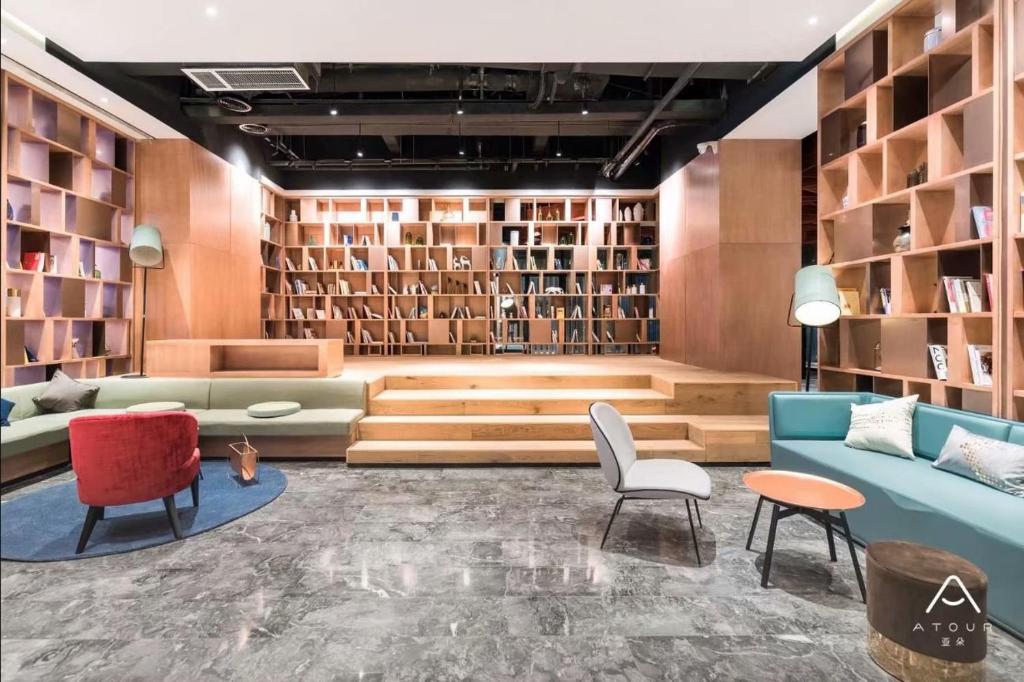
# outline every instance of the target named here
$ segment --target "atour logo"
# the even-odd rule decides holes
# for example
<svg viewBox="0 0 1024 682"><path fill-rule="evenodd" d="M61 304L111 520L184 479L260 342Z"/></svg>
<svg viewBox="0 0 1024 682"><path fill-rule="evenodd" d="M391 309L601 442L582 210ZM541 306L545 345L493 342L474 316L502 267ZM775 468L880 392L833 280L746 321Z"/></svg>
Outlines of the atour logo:
<svg viewBox="0 0 1024 682"><path fill-rule="evenodd" d="M914 634L932 633L939 638L939 647L964 647L967 643L967 637L979 629L987 633L991 626L987 621L979 623L981 612L979 605L958 575L950 575L944 581L925 610L925 615L930 615L936 610L936 617L940 611L943 615L931 621L926 619L915 623L913 629ZM952 612L960 618L950 618L950 609L956 609Z"/></svg>

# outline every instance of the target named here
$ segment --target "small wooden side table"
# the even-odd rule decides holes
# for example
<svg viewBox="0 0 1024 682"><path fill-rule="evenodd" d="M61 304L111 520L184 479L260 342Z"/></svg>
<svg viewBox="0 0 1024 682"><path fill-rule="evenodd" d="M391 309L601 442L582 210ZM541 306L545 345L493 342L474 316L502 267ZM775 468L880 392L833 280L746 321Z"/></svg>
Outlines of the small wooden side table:
<svg viewBox="0 0 1024 682"><path fill-rule="evenodd" d="M837 561L834 536L834 527L838 528L846 538L862 598L866 602L865 586L845 512L862 506L865 502L864 496L858 491L851 487L827 478L804 473L772 469L746 473L743 478L745 485L759 495L757 505L745 548L750 548L763 503L766 499L772 503L772 515L762 572L761 587L767 587L768 583L778 521L797 514L803 514L824 523L831 561Z"/></svg>

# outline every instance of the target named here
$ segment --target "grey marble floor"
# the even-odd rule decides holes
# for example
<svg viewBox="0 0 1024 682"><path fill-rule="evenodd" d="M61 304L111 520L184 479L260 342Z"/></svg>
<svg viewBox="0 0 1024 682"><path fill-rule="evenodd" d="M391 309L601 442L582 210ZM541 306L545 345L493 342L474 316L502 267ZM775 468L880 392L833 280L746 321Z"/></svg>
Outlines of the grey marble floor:
<svg viewBox="0 0 1024 682"><path fill-rule="evenodd" d="M865 616L847 554L830 565L822 530L802 517L780 523L771 589L760 588L759 577L767 520L763 521L752 552L743 548L755 498L740 483L742 468L713 468L714 499L702 506L704 525L700 538L704 567L698 567L681 505L627 501L603 552L597 546L615 498L594 468L354 469L327 463L280 464L290 477L288 490L271 505L233 524L190 539L131 554L52 564L1 564L0 657L3 679L188 680L480 679L485 680L603 679L744 680L887 680L865 654ZM989 680L1012 679L1024 669L1024 645L996 630L990 639Z"/></svg>

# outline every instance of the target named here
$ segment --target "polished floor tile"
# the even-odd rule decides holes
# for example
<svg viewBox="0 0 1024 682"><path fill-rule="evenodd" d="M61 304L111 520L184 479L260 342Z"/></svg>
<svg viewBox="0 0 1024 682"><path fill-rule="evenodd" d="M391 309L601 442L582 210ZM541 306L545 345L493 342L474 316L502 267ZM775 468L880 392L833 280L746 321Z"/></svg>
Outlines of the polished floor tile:
<svg viewBox="0 0 1024 682"><path fill-rule="evenodd" d="M767 520L763 519L752 551L743 550L755 499L741 484L742 468L711 468L715 497L701 506L704 528L699 530L702 567L697 562L682 504L627 501L603 551L597 546L616 498L595 468L350 469L331 463L278 464L289 476L289 489L271 505L222 528L178 542L130 554L51 564L4 562L0 568L0 663L3 679L162 680L551 680L754 680L886 680L865 652L865 616L850 562L840 544L838 563L829 563L822 528L796 517L780 524L770 590L759 587ZM1024 644L996 630L990 639L988 680L1015 679L1024 668Z"/></svg>

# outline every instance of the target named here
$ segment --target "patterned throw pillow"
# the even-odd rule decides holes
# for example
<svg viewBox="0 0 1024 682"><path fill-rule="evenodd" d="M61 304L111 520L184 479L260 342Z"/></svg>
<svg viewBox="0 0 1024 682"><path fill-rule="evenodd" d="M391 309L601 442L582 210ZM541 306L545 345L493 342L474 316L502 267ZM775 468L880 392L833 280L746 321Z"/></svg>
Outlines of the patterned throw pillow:
<svg viewBox="0 0 1024 682"><path fill-rule="evenodd" d="M913 445L913 416L919 396L913 395L902 398L864 405L851 405L851 419L850 426L845 442L848 447L894 455L914 460Z"/></svg>
<svg viewBox="0 0 1024 682"><path fill-rule="evenodd" d="M958 426L954 426L949 435L933 467L975 480L986 485L1019 497L1024 497L1024 446L1001 441L974 434Z"/></svg>

